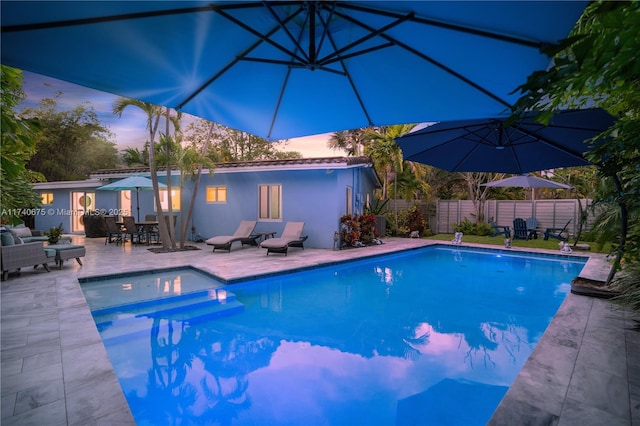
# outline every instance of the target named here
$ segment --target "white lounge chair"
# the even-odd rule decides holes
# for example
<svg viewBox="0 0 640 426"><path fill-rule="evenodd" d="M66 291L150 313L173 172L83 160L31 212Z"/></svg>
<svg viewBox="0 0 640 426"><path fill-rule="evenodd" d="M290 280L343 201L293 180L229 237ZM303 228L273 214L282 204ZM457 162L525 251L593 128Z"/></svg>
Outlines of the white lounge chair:
<svg viewBox="0 0 640 426"><path fill-rule="evenodd" d="M283 253L286 255L289 247L297 247L304 248L303 245L308 236L302 236L302 231L304 226L304 222L287 222L283 231L281 237L268 239L261 243L261 247L266 248L267 250L267 255L270 253Z"/></svg>
<svg viewBox="0 0 640 426"><path fill-rule="evenodd" d="M213 246L213 253L217 249L231 251L232 242L240 241L244 244L258 245L255 241L256 237L251 235L258 221L242 221L232 236L218 236L210 238L205 241L207 245Z"/></svg>

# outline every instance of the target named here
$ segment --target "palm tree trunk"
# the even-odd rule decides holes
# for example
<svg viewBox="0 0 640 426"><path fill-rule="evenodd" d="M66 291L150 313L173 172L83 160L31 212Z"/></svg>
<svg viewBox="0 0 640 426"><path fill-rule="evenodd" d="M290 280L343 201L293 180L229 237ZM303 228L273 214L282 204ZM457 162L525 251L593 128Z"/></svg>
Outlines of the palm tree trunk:
<svg viewBox="0 0 640 426"><path fill-rule="evenodd" d="M171 164L171 153L169 133L170 129L170 110L167 106L166 111L166 119L165 132L167 164L166 163L167 189L168 211L168 234L169 234L171 249L175 248L175 237L174 232L175 228L173 219L172 196Z"/></svg>
<svg viewBox="0 0 640 426"><path fill-rule="evenodd" d="M155 162L155 147L154 140L159 122L159 117L156 117L156 121L152 129L151 122L150 125L150 140L149 159L150 173L155 197L156 208L160 238L164 249L171 250L172 245L166 222L165 220L159 195L159 187L156 167Z"/></svg>
<svg viewBox="0 0 640 426"><path fill-rule="evenodd" d="M195 204L197 192L201 177L203 165L201 163L198 167L197 176L195 181L194 186L186 216L185 220L181 224L181 232L180 247L184 249L188 225L190 221ZM205 141L203 146L201 154L203 158L207 152L209 143L213 133L214 125L212 122L210 125L209 133Z"/></svg>

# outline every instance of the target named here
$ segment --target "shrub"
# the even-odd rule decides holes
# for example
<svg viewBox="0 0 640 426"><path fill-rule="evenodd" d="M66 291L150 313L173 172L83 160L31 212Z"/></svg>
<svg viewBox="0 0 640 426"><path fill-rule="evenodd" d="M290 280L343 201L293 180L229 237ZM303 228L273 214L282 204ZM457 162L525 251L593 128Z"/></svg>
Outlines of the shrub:
<svg viewBox="0 0 640 426"><path fill-rule="evenodd" d="M409 228L409 233L413 231L418 231L420 235L423 235L425 227L425 223L424 218L422 214L416 206L414 206L409 209L407 217L406 227Z"/></svg>
<svg viewBox="0 0 640 426"><path fill-rule="evenodd" d="M455 232L461 232L466 235L474 235L483 236L490 235L494 232L492 226L488 223L483 222L479 223L472 222L465 218L458 224L454 228Z"/></svg>
<svg viewBox="0 0 640 426"><path fill-rule="evenodd" d="M374 214L352 215L342 215L340 219L341 229L341 236L342 246L346 246L355 247L363 245L371 244L377 236L376 227L376 218Z"/></svg>
<svg viewBox="0 0 640 426"><path fill-rule="evenodd" d="M376 237L376 216L373 214L364 214L360 216L359 215L358 219L360 223L360 230L361 234L360 239L363 244L370 244Z"/></svg>
<svg viewBox="0 0 640 426"><path fill-rule="evenodd" d="M409 236L412 231L418 231L421 237L424 236L433 235L431 231L427 228L423 215L417 207L417 206L410 207L412 208L399 210L398 215L397 234L392 234L396 236ZM388 226L394 233L396 228L395 223L395 212L388 212L386 214Z"/></svg>

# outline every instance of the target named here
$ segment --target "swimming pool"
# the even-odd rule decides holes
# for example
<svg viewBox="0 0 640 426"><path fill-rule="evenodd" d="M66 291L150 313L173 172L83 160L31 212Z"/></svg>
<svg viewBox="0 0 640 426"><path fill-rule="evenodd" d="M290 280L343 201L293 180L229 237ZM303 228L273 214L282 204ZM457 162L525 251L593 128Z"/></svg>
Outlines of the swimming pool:
<svg viewBox="0 0 640 426"><path fill-rule="evenodd" d="M177 292L169 277L180 280L180 289L188 285L183 274L198 274L192 270L163 272L163 286L154 274L135 278L137 284L166 289L178 297L157 300L156 295L129 305L96 307L88 300L119 381L138 424L379 424L485 424L521 368L569 290L571 279L580 273L585 258L526 255L502 251L448 248L439 246L228 285L214 281ZM99 286L111 290L110 300L116 298L114 287L126 288L133 278L83 283L83 290L93 292L94 299Z"/></svg>

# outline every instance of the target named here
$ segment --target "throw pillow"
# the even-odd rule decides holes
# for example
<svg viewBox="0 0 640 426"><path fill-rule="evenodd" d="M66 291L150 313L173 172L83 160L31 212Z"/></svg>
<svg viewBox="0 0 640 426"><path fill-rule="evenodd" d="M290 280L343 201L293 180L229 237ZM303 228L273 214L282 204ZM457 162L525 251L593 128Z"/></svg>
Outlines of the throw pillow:
<svg viewBox="0 0 640 426"><path fill-rule="evenodd" d="M11 233L9 232L2 232L1 234L0 232L0 237L1 245L3 246L7 246L14 245L15 243L14 239Z"/></svg>
<svg viewBox="0 0 640 426"><path fill-rule="evenodd" d="M14 236L15 237L31 237L32 235L30 228L24 227L20 227L18 228L13 228L10 230Z"/></svg>

